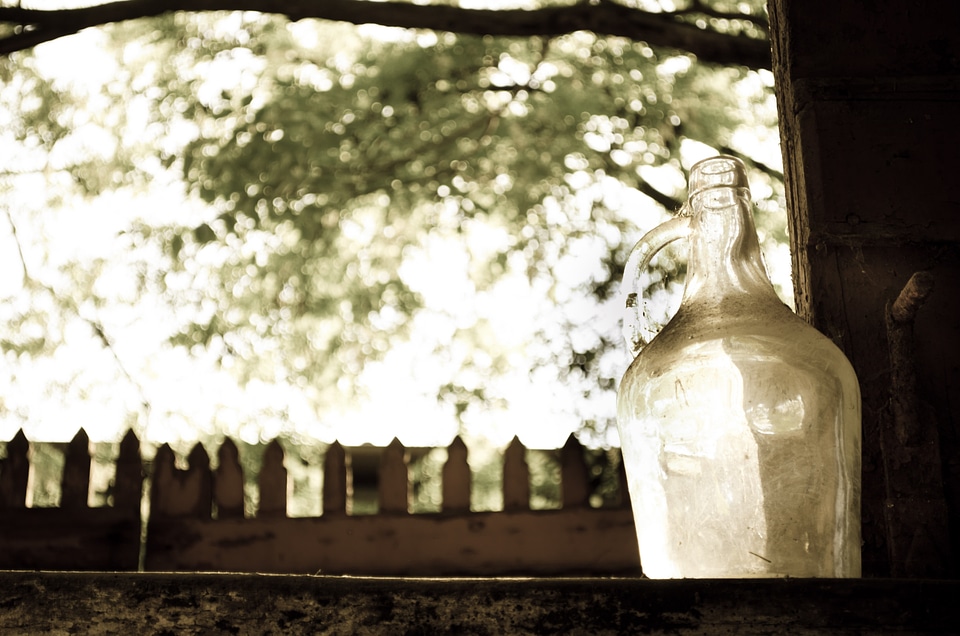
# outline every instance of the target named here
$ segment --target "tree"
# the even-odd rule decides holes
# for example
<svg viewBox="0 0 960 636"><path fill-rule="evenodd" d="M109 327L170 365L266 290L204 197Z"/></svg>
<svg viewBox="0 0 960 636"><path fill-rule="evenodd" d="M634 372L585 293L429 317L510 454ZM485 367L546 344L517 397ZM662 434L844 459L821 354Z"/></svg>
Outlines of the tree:
<svg viewBox="0 0 960 636"><path fill-rule="evenodd" d="M774 114L747 107L747 100L770 104L772 87L751 70L764 65L743 53L744 67L717 67L622 36L596 33L641 23L661 44L708 52L763 42L760 12L728 14L694 2L688 9L658 14L608 3L501 12L497 27L481 27L492 12L376 3L366 16L391 25L417 17L450 26L446 33L391 31L389 39L375 41L353 28L306 21L295 32L286 18L257 14L186 14L133 0L69 13L0 8L0 20L19 22L5 40L9 48L56 37L70 28L162 12L161 16L108 29L124 74L104 88L102 118L114 121L115 151L107 161L94 156L67 168L84 191L98 193L120 184L148 183L159 162L182 179L200 211L168 222L140 222L124 229L131 244L162 249L163 265L144 265L140 284L177 309L170 320L171 343L198 356L211 356L245 381L293 384L321 411L357 399L381 358L402 359L415 377L424 352L442 359L443 376L421 390L446 405L452 420L469 429L479 412L505 403L517 382L565 388L571 415L602 433L610 424L613 385L622 370L614 295L626 252L639 233L681 205L685 162L692 144L733 151L744 126L772 126ZM783 219L771 213L782 190L777 173L758 163L762 219L769 243L784 241ZM439 250L473 257L446 264L463 275L449 279L466 289L436 291L416 269ZM28 108L17 141L52 151L69 131L44 132L48 115ZM503 337L518 326L488 309L511 288L524 338ZM127 105L135 103L143 117L135 140L120 140ZM69 105L38 77L39 103ZM10 356L33 355L25 341L7 339ZM10 77L30 71L29 58L11 58ZM318 11L351 11L364 3L322 3ZM270 6L292 18L304 17L293 7ZM639 216L621 202L625 197L644 210ZM667 260L660 264L666 274L682 265ZM521 36L473 36L476 30ZM193 11L228 7L195 3ZM533 18L548 26L526 31ZM96 274L77 289L95 288ZM351 21L349 12L326 15ZM95 334L98 322L83 313ZM240 68L227 83L217 79Z"/></svg>

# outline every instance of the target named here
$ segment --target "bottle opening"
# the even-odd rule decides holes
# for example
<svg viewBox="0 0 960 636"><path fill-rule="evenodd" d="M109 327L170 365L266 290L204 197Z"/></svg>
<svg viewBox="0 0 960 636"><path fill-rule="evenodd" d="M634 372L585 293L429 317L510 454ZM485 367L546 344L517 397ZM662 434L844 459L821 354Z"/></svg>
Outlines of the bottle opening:
<svg viewBox="0 0 960 636"><path fill-rule="evenodd" d="M745 166L738 158L727 156L719 156L703 160L695 164L691 169L689 181L689 196L691 197L705 190L716 187L727 187L744 188L748 187L748 183Z"/></svg>

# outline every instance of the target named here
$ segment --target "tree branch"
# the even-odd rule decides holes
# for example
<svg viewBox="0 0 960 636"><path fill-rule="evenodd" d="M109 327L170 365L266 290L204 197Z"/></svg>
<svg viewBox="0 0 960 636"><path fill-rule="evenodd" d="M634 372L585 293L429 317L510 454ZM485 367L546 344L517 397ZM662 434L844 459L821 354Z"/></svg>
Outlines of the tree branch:
<svg viewBox="0 0 960 636"><path fill-rule="evenodd" d="M74 9L41 10L12 6L0 7L0 22L12 26L12 32L0 38L0 56L97 26L177 11L194 12L242 10L283 15L294 21L312 18L352 23L428 29L462 34L525 37L539 36L552 37L583 30L645 42L650 45L692 53L702 62L770 69L771 59L769 41L741 35L730 35L696 27L668 13L655 13L629 8L608 0L529 10L476 10L443 5L422 5L396 1L378 2L359 0L123 0Z"/></svg>
<svg viewBox="0 0 960 636"><path fill-rule="evenodd" d="M758 27L765 31L769 31L769 24L767 20L764 16L760 16L734 12L719 11L709 6L700 0L693 0L688 8L670 12L674 15L700 15L725 20L743 20L752 22Z"/></svg>
<svg viewBox="0 0 960 636"><path fill-rule="evenodd" d="M143 407L149 412L150 405L143 387L131 374L119 356L113 343L106 333L103 325L99 320L86 317L73 299L58 293L53 287L31 275L19 235L17 225L9 209L4 208L4 212L11 230L12 237L16 246L22 269L22 283L24 287L33 286L42 290L56 300L63 308L67 308L90 327L101 344L112 356L122 374L127 378L140 394Z"/></svg>
<svg viewBox="0 0 960 636"><path fill-rule="evenodd" d="M638 177L636 181L633 185L641 193L652 199L663 207L668 211L675 214L682 207L684 202L668 195L655 188L646 181Z"/></svg>
<svg viewBox="0 0 960 636"><path fill-rule="evenodd" d="M28 267L22 244L19 236L17 224L15 222L11 213L8 208L4 207L4 212L6 216L21 264L22 270L21 285L26 286L30 278Z"/></svg>

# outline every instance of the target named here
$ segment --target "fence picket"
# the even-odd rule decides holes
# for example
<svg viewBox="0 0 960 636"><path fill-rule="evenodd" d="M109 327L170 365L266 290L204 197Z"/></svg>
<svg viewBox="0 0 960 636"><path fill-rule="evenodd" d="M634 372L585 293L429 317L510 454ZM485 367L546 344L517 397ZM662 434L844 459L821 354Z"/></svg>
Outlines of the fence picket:
<svg viewBox="0 0 960 636"><path fill-rule="evenodd" d="M26 494L30 468L28 456L29 452L29 443L21 428L7 446L7 456L0 466L0 508L26 508Z"/></svg>
<svg viewBox="0 0 960 636"><path fill-rule="evenodd" d="M188 470L176 469L174 453L167 443L158 449L154 462L155 466L152 486L151 517L193 517L203 519L210 519L212 492L212 481L208 455L202 445L197 443L188 457Z"/></svg>
<svg viewBox="0 0 960 636"><path fill-rule="evenodd" d="M151 518L168 517L177 516L178 508L175 490L178 484L176 476L175 457L173 450L168 444L164 444L158 448L153 460L153 472L152 477L150 514Z"/></svg>
<svg viewBox="0 0 960 636"><path fill-rule="evenodd" d="M259 504L257 516L263 518L273 518L286 516L287 495L287 473L284 463L284 452L279 440L275 439L267 445L264 453L258 481L259 485Z"/></svg>
<svg viewBox="0 0 960 636"><path fill-rule="evenodd" d="M139 440L131 428L123 438L120 444L119 454L116 464L116 470L113 489L114 495L113 508L127 510L139 514L143 492L143 482L144 474Z"/></svg>
<svg viewBox="0 0 960 636"><path fill-rule="evenodd" d="M584 449L577 438L572 433L560 451L561 475L561 500L563 508L589 507L590 486L588 472L584 455Z"/></svg>
<svg viewBox="0 0 960 636"><path fill-rule="evenodd" d="M468 461L468 452L466 446L461 437L457 435L448 448L448 457L442 471L442 511L448 513L469 512L470 508L471 473Z"/></svg>
<svg viewBox="0 0 960 636"><path fill-rule="evenodd" d="M384 449L381 458L379 478L379 512L389 514L406 513L409 508L409 476L405 457L406 451L398 439L394 438L392 442Z"/></svg>
<svg viewBox="0 0 960 636"><path fill-rule="evenodd" d="M186 490L193 498L192 516L200 518L209 518L211 513L212 491L212 474L210 468L210 461L208 453L201 443L197 443L192 449L188 456L188 468L185 475Z"/></svg>
<svg viewBox="0 0 960 636"><path fill-rule="evenodd" d="M237 518L244 518L244 494L243 489L244 479L237 446L230 438L225 438L218 451L218 466L213 476L213 501L216 507L218 519Z"/></svg>
<svg viewBox="0 0 960 636"><path fill-rule="evenodd" d="M64 509L88 508L89 481L91 466L91 459L89 445L89 437L82 427L68 445L65 455L63 471L61 481L61 498L60 507Z"/></svg>
<svg viewBox="0 0 960 636"><path fill-rule="evenodd" d="M503 475L503 494L505 511L529 510L530 496L529 469L526 459L526 449L519 439L515 436L504 452Z"/></svg>
<svg viewBox="0 0 960 636"><path fill-rule="evenodd" d="M330 515L337 516L347 514L347 492L348 488L345 450L339 442L335 441L326 451L324 462L323 498L322 505L323 515Z"/></svg>

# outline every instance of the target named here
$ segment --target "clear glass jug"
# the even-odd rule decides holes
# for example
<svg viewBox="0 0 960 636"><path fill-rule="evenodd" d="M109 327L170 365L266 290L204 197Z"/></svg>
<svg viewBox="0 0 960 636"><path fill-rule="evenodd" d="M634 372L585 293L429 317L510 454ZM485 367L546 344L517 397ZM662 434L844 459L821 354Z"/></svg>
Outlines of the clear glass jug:
<svg viewBox="0 0 960 636"><path fill-rule="evenodd" d="M633 247L623 281L628 310L623 331L635 356L618 389L618 424L644 573L651 578L800 577L859 577L860 570L860 393L856 374L846 357L830 340L800 319L779 300L763 266L744 166L737 158L721 156L700 161L691 170L688 201L680 215L649 232ZM659 249L680 238L688 238L687 274L681 307L667 325L646 344L639 276Z"/></svg>

